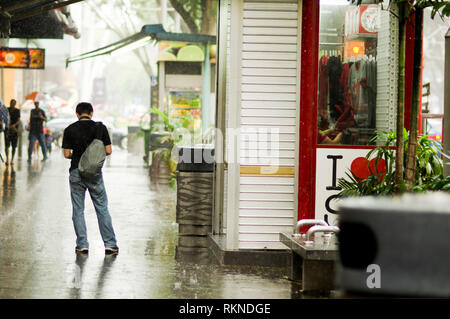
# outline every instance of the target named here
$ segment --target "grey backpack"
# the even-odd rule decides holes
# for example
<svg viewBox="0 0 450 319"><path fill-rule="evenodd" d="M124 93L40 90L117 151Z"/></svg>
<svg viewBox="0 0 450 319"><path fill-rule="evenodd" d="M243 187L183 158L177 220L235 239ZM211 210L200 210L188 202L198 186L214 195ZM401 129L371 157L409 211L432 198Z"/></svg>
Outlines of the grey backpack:
<svg viewBox="0 0 450 319"><path fill-rule="evenodd" d="M97 121L96 126L96 134L94 139L86 149L82 155L79 162L78 169L81 177L86 180L90 182L95 182L99 179L104 162L106 157L106 153L104 144L102 140L102 123Z"/></svg>

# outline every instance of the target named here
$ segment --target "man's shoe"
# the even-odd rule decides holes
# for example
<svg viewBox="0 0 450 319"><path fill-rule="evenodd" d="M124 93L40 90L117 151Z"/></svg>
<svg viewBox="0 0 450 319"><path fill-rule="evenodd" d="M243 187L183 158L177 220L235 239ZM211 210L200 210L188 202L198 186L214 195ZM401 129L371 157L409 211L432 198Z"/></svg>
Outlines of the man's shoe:
<svg viewBox="0 0 450 319"><path fill-rule="evenodd" d="M119 250L120 249L116 246L117 247L106 247L105 250L105 254L108 255L118 254Z"/></svg>
<svg viewBox="0 0 450 319"><path fill-rule="evenodd" d="M88 254L89 250L88 248L84 248L76 247L75 250L76 253L83 254Z"/></svg>

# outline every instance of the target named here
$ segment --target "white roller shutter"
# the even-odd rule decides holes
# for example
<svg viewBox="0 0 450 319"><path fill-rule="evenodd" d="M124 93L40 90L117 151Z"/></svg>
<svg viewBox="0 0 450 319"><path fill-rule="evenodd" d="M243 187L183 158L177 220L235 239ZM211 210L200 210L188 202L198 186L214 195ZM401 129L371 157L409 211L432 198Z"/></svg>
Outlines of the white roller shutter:
<svg viewBox="0 0 450 319"><path fill-rule="evenodd" d="M244 0L242 40L241 89L241 132L240 154L241 164L241 174L245 168L263 166L272 160L276 160L280 166L294 168L296 164L296 135L299 79L298 62L299 41L298 32L298 2L290 0ZM279 241L279 232L292 231L296 206L294 195L295 175L275 176L243 173L240 178L239 217L238 237L240 249L286 249ZM275 152L267 149L271 144L271 135L259 136L258 143L250 143L249 135L244 132L258 132L265 129L269 130L273 129L279 132L279 140Z"/></svg>

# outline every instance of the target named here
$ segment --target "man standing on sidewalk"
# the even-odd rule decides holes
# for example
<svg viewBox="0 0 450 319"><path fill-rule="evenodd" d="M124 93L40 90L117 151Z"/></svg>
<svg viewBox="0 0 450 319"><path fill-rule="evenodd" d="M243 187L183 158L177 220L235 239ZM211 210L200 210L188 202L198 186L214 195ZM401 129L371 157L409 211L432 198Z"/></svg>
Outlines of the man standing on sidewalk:
<svg viewBox="0 0 450 319"><path fill-rule="evenodd" d="M115 234L113 229L111 217L108 210L108 203L106 191L101 172L97 181L88 181L81 178L78 168L79 162L82 155L86 149L95 138L99 138L97 123L91 120L93 113L93 108L91 104L83 102L78 104L76 108L76 114L79 120L69 126L64 130L64 134L62 146L64 150L64 158L71 159L70 174L69 178L73 211L72 218L77 238L75 251L78 253L87 254L89 249L84 212L84 203L86 190L89 191L97 216L100 231L105 247L105 254L118 254L118 250ZM101 123L101 139L105 147L106 156L112 153L111 141L106 127Z"/></svg>
<svg viewBox="0 0 450 319"><path fill-rule="evenodd" d="M35 107L30 113L30 121L29 125L30 129L29 134L28 160L29 164L31 161L33 149L36 140L38 140L42 150L43 156L44 156L43 161L48 160L46 147L43 130L43 123L47 120L45 112L39 107L39 101L34 101Z"/></svg>

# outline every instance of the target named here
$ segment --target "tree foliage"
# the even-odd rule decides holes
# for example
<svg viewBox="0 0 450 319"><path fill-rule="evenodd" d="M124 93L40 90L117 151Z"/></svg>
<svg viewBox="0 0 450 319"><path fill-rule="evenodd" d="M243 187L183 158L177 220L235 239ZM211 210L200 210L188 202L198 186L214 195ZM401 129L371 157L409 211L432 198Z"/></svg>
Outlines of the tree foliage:
<svg viewBox="0 0 450 319"><path fill-rule="evenodd" d="M369 160L372 156L375 160L375 170L369 167L371 175L366 178L362 179L355 175L351 170L346 173L347 177L338 179L338 184L342 190L339 194L340 197L375 195L391 195L405 192L407 190L413 192L422 192L434 190L450 191L450 176L446 177L443 176L443 163L441 158L442 148L441 144L433 140L429 139L427 135L420 137L417 141L417 148L415 149L416 167L415 171L414 182L409 189L404 182L397 186L395 182L396 169L394 166L398 153L394 152L393 147L397 139L396 132L379 132L372 142L381 141L383 144L372 150L365 156ZM407 131L403 129L403 137L406 143L406 149L409 137ZM379 172L377 163L382 160L385 170Z"/></svg>
<svg viewBox="0 0 450 319"><path fill-rule="evenodd" d="M434 18L438 14L442 18L450 16L450 1L446 0L390 0L390 4L396 4L401 5L406 4L408 8L406 12L406 18L410 17L412 13L419 9L431 8L431 17ZM362 4L363 0L348 0L358 5ZM382 3L384 0L377 0L376 3Z"/></svg>
<svg viewBox="0 0 450 319"><path fill-rule="evenodd" d="M186 23L192 33L215 34L215 26L217 14L217 0L169 0L172 6L180 15Z"/></svg>
<svg viewBox="0 0 450 319"><path fill-rule="evenodd" d="M412 96L410 108L411 112L410 121L410 134L407 149L402 140L397 141L396 149L398 154L402 154L406 153L406 164L403 168L402 158L398 158L396 163L397 169L397 174L394 185L397 185L396 189L399 190L399 186L403 184L403 174L402 170L404 167L406 174L404 175L407 190L411 191L415 183L415 177L417 168L416 161L417 136L418 134L417 130L419 114L421 75L422 48L423 28L423 14L425 8L430 8L432 18L438 15L443 19L450 16L450 2L447 0L390 0L389 5L398 5L401 14L398 16L400 25L400 35L399 39L400 49L399 55L400 59L399 85L404 86L403 76L404 64L405 44L405 24L414 22L414 39L412 92ZM404 117L403 99L401 95L404 90L400 90L399 95L397 121L397 132L401 132L404 126L403 115ZM358 5L362 4L364 0L348 0ZM385 3L381 0L376 0L377 3Z"/></svg>

